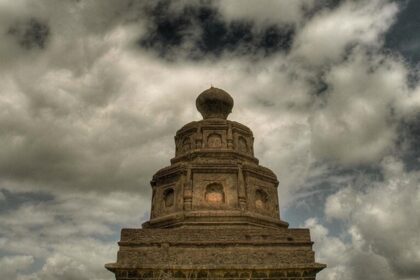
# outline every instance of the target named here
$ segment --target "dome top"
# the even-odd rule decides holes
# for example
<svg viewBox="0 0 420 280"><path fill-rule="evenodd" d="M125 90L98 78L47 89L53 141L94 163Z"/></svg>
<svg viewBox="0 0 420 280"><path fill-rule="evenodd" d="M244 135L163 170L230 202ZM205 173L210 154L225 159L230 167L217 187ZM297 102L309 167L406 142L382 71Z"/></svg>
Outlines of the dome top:
<svg viewBox="0 0 420 280"><path fill-rule="evenodd" d="M196 102L196 107L203 117L203 119L214 118L226 119L228 115L232 112L234 102L232 97L225 91L221 89L211 86L210 88L204 91L197 97Z"/></svg>

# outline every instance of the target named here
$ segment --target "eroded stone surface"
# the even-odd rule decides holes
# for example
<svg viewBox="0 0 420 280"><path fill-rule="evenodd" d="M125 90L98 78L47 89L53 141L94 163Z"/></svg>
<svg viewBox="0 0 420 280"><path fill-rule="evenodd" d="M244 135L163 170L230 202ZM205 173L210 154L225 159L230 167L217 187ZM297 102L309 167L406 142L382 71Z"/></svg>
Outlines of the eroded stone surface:
<svg viewBox="0 0 420 280"><path fill-rule="evenodd" d="M171 159L171 165L160 170L154 175L151 184L153 190L151 216L149 221L143 224L143 229L122 229L120 247L116 263L105 265L109 270L115 273L116 279L315 279L316 273L326 266L315 262L308 229L289 229L288 224L280 219L277 188L278 184L277 177L271 170L260 165L254 155L252 131L247 126L225 119L233 107L233 99L225 91L211 87L198 96L196 104L205 119L187 124L175 134L175 157Z"/></svg>

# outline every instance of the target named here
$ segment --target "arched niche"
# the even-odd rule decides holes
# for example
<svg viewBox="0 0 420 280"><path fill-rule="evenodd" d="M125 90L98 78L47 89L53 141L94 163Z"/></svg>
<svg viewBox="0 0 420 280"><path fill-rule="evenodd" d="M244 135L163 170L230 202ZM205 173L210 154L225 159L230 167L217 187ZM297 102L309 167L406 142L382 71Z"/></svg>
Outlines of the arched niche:
<svg viewBox="0 0 420 280"><path fill-rule="evenodd" d="M163 194L164 205L166 208L171 207L174 205L174 198L175 200L174 194L174 190L171 188L169 188L165 190Z"/></svg>
<svg viewBox="0 0 420 280"><path fill-rule="evenodd" d="M206 186L205 199L208 203L216 204L220 203L224 203L225 199L225 195L224 192L223 187L221 184L217 183L213 183Z"/></svg>
<svg viewBox="0 0 420 280"><path fill-rule="evenodd" d="M243 153L248 153L248 145L246 140L243 136L239 136L238 139L238 150Z"/></svg>
<svg viewBox="0 0 420 280"><path fill-rule="evenodd" d="M191 142L190 137L186 137L183 139L182 146L182 151L185 153L191 150Z"/></svg>
<svg viewBox="0 0 420 280"><path fill-rule="evenodd" d="M207 139L207 146L210 148L220 148L222 145L222 139L220 135L221 134L213 133L209 135Z"/></svg>
<svg viewBox="0 0 420 280"><path fill-rule="evenodd" d="M268 205L268 201L269 199L268 195L265 191L261 189L257 189L255 193L255 205L257 209L267 209Z"/></svg>
<svg viewBox="0 0 420 280"><path fill-rule="evenodd" d="M156 196L156 191L157 190L153 189L152 194L152 198L151 211L153 212L155 208L155 202L156 204L155 200Z"/></svg>

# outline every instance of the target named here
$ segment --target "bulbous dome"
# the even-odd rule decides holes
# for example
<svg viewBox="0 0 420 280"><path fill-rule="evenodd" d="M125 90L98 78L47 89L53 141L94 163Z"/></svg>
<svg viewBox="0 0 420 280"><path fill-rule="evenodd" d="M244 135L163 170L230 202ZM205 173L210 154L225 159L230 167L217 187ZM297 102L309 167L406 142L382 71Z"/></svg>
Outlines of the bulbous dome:
<svg viewBox="0 0 420 280"><path fill-rule="evenodd" d="M232 97L225 91L221 89L213 87L211 87L204 91L197 97L196 102L196 107L203 117L203 119L216 118L227 119L227 117L232 111L233 106L234 102Z"/></svg>

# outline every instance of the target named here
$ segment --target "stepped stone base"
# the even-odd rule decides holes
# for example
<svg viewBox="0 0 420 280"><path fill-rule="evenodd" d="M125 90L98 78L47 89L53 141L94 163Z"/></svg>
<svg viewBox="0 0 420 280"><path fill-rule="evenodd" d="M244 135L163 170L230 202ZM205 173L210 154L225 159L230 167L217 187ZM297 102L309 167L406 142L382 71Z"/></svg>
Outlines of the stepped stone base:
<svg viewBox="0 0 420 280"><path fill-rule="evenodd" d="M120 247L116 263L107 264L106 268L115 273L116 280L165 279L280 279L284 280L295 279L315 279L315 274L326 266L315 262L308 229L295 229L281 228L275 229L252 227L239 227L237 228L180 228L158 229L122 229Z"/></svg>

